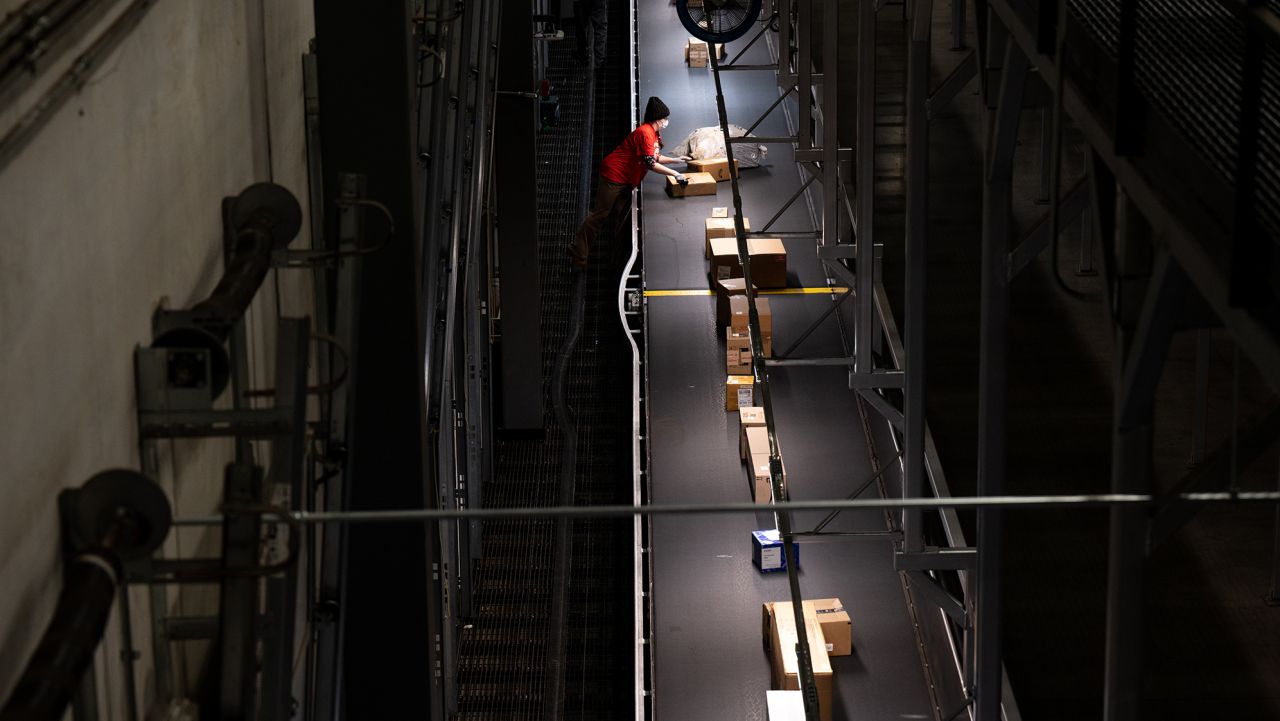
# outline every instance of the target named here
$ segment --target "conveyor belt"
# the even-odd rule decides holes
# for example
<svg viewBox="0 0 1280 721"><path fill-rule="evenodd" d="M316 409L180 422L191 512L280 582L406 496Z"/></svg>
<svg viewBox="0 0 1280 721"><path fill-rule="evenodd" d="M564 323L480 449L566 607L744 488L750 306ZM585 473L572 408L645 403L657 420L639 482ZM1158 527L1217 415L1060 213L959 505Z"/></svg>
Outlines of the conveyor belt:
<svg viewBox="0 0 1280 721"><path fill-rule="evenodd" d="M656 292L707 289L701 222L713 206L730 206L728 187L721 187L717 196L675 200L665 197L660 183L651 178L644 185L643 217L648 343L647 347L652 501L658 503L749 501L749 482L738 458L736 416L724 411L724 353L713 316L714 300L706 295ZM770 664L761 646L761 603L788 598L786 575L757 573L750 560L750 531L774 526L772 514L763 509L756 515L652 519L654 706L657 721L763 719ZM806 598L840 597L853 618L855 655L833 659L836 678L833 718L931 718L935 715L917 651L911 611L906 603L887 539L803 544L801 550L800 586ZM842 368L794 368L771 373L777 430L793 499L844 497L872 474L864 428ZM673 147L693 128L717 124L710 70L684 67L681 48L685 38L670 7L651 3L640 8L641 100L659 94L673 111L664 140ZM757 229L801 183L789 146L771 145L764 167L742 171L742 189L745 214ZM752 71L723 74L730 121L746 126L778 95L773 73ZM832 302L829 294L772 295L775 348L785 347ZM812 240L787 239L790 286L824 287L828 281L816 257ZM826 323L804 343L799 356L841 355L843 342L834 322ZM826 530L884 531L884 516L844 514ZM802 201L782 216L774 230L810 230L812 222ZM761 123L760 135L787 135L784 115L778 114ZM797 530L810 529L824 514L794 514ZM744 62L765 62L762 53Z"/></svg>
<svg viewBox="0 0 1280 721"><path fill-rule="evenodd" d="M1244 43L1244 25L1212 0L1139 0L1134 80L1154 109L1164 115L1227 182L1234 186ZM1273 50L1268 55L1263 74L1257 162L1257 208L1262 222L1274 237L1280 237L1280 68ZM1118 55L1120 0L1070 0L1070 13L1113 57ZM1272 12L1280 10L1280 2L1268 0Z"/></svg>

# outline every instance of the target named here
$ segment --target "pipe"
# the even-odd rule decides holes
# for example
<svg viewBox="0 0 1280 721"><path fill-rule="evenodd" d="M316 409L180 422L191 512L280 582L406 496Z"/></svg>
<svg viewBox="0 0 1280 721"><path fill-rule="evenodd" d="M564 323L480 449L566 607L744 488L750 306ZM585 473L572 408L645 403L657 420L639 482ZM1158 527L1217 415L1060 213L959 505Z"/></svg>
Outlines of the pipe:
<svg viewBox="0 0 1280 721"><path fill-rule="evenodd" d="M65 582L54 613L34 653L0 714L0 721L59 721L92 661L94 652L102 638L119 584L120 571L114 555L105 550L92 550L74 557L66 570Z"/></svg>

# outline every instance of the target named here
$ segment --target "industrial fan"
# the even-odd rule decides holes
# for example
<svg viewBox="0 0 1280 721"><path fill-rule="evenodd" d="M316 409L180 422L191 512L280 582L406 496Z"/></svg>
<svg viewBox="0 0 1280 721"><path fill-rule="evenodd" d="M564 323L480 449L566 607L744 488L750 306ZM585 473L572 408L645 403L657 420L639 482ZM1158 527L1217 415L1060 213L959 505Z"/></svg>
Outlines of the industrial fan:
<svg viewBox="0 0 1280 721"><path fill-rule="evenodd" d="M676 10L681 23L692 36L709 43L725 43L740 38L750 30L751 26L759 17L763 0L676 0Z"/></svg>

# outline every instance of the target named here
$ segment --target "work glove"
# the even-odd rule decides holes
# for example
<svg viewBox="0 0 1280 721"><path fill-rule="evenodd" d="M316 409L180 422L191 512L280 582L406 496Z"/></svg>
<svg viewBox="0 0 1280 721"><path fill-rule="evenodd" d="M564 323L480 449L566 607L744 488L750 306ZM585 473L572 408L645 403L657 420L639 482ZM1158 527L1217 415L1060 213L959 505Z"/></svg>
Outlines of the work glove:
<svg viewBox="0 0 1280 721"><path fill-rule="evenodd" d="M682 155L678 156L677 160L681 161L686 163L692 160L692 157L688 155Z"/></svg>
<svg viewBox="0 0 1280 721"><path fill-rule="evenodd" d="M675 177L677 183L681 185L688 185L688 179L683 174L677 173Z"/></svg>

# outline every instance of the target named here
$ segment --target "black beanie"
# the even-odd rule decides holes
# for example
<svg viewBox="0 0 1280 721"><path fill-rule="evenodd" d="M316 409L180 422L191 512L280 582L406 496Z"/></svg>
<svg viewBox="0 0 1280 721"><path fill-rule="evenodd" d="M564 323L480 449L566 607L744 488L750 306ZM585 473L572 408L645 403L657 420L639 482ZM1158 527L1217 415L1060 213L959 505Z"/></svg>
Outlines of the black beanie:
<svg viewBox="0 0 1280 721"><path fill-rule="evenodd" d="M667 118L670 114L667 106L657 96L650 96L645 110L643 122L650 123L660 119Z"/></svg>

